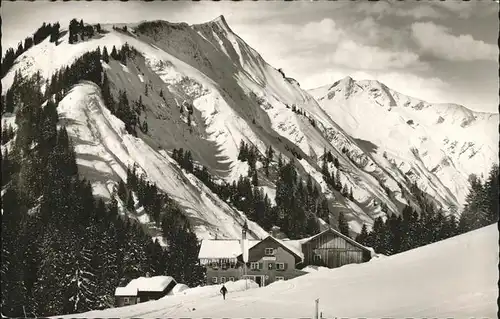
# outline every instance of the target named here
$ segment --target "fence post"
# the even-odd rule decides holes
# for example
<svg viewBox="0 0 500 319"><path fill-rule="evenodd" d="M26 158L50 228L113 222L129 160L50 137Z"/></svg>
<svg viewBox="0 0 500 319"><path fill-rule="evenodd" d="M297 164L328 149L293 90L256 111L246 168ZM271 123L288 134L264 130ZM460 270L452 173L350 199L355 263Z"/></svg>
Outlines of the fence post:
<svg viewBox="0 0 500 319"><path fill-rule="evenodd" d="M315 317L313 318L318 319L320 318L318 316L319 312L319 298L315 300Z"/></svg>

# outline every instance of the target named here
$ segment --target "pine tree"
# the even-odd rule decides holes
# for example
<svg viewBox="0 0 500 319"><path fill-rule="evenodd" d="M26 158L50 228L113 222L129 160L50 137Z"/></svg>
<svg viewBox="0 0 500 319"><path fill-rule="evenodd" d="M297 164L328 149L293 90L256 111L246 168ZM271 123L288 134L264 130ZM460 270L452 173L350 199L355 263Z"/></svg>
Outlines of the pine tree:
<svg viewBox="0 0 500 319"><path fill-rule="evenodd" d="M357 236L355 240L359 243L363 245L368 245L368 232L366 224L363 224L360 234Z"/></svg>
<svg viewBox="0 0 500 319"><path fill-rule="evenodd" d="M118 193L117 191L118 196L122 201L123 202L127 202L127 197L128 195L127 190L125 184L121 179L118 183Z"/></svg>
<svg viewBox="0 0 500 319"><path fill-rule="evenodd" d="M252 185L257 186L258 186L258 178L257 171L255 170L253 170L252 179Z"/></svg>
<svg viewBox="0 0 500 319"><path fill-rule="evenodd" d="M104 46L103 50L102 59L104 62L109 63L109 56L106 46Z"/></svg>
<svg viewBox="0 0 500 319"><path fill-rule="evenodd" d="M330 173L328 169L326 158L324 158L324 160L322 162L322 166L321 170L323 177L325 181L325 182L330 183Z"/></svg>
<svg viewBox="0 0 500 319"><path fill-rule="evenodd" d="M246 161L247 160L248 152L246 143L242 140L241 139L240 144L239 151L238 160L242 161Z"/></svg>
<svg viewBox="0 0 500 319"><path fill-rule="evenodd" d="M2 197L2 234L1 232L2 246L1 256L2 258L1 275L2 287L2 314L13 317L22 316L23 312L22 306L26 304L27 292L23 280L22 268L23 262L21 246L18 241L22 225L21 214L19 210L18 199L16 191L12 187L7 189L5 193Z"/></svg>
<svg viewBox="0 0 500 319"><path fill-rule="evenodd" d="M497 222L499 217L499 166L496 164L494 164L490 171L488 178L485 184L485 189L487 201L488 212L484 219L486 219L484 224L488 224Z"/></svg>
<svg viewBox="0 0 500 319"><path fill-rule="evenodd" d="M126 208L131 212L135 211L135 205L133 195L132 193L129 193L129 195L127 199L127 203Z"/></svg>
<svg viewBox="0 0 500 319"><path fill-rule="evenodd" d="M466 197L466 201L463 212L461 216L461 225L462 231L471 230L484 226L484 221L487 220L488 211L486 193L483 183L474 174L469 177L470 188L469 192Z"/></svg>
<svg viewBox="0 0 500 319"><path fill-rule="evenodd" d="M337 191L341 191L342 189L342 184L340 178L340 170L338 169L336 170L335 179L335 188Z"/></svg>
<svg viewBox="0 0 500 319"><path fill-rule="evenodd" d="M313 187L311 175L308 174L306 185L307 191L309 195L312 195L313 191Z"/></svg>
<svg viewBox="0 0 500 319"><path fill-rule="evenodd" d="M346 219L343 212L340 212L339 214L338 223L338 227L340 232L346 236L350 237L349 232L349 227Z"/></svg>
<svg viewBox="0 0 500 319"><path fill-rule="evenodd" d="M114 46L113 46L110 56L115 60L119 60L119 58L116 47Z"/></svg>
<svg viewBox="0 0 500 319"><path fill-rule="evenodd" d="M56 43L59 38L60 29L60 25L61 24L57 23L52 26L50 36L50 40L48 40L52 43Z"/></svg>

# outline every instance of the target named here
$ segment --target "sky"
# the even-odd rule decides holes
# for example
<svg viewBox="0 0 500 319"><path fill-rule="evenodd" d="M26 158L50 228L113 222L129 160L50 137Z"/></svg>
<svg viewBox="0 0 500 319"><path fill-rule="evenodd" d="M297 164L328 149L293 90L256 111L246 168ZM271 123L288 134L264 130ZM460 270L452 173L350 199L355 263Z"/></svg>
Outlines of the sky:
<svg viewBox="0 0 500 319"><path fill-rule="evenodd" d="M449 0L445 1L381 1L377 2L357 1L297 1L291 2L269 1L236 2L224 1L176 1L146 2L138 1L120 2L116 1L22 2L3 2L0 10L2 18L2 52L34 32L42 23L59 21L63 27L74 17L89 23L121 23L160 19L172 22L204 23L222 14L233 31L261 54L264 59L274 67L283 69L287 76L295 78L306 89L327 85L348 75L356 80L369 79L379 80L396 91L431 102L461 104L473 110L498 113L499 78L498 51L498 2L489 0L465 2Z"/></svg>

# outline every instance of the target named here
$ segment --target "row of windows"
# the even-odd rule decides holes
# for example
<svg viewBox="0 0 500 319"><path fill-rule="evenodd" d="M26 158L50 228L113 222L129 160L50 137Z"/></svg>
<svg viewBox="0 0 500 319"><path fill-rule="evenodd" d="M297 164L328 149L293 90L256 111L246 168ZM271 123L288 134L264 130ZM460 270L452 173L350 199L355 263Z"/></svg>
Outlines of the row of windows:
<svg viewBox="0 0 500 319"><path fill-rule="evenodd" d="M272 270L275 264L277 270L284 270L285 268L285 263L280 262L278 263L267 263L267 266L269 270ZM253 270L261 270L263 265L262 263L255 262L251 262L250 265L250 269Z"/></svg>
<svg viewBox="0 0 500 319"><path fill-rule="evenodd" d="M267 263L267 268L270 270L274 269L274 267L278 270L285 270L285 263L279 262L277 263ZM255 270L262 270L263 268L263 264L258 262L251 262L250 265L250 269ZM220 266L221 269L232 269L237 268L236 264L232 263L230 264L222 263ZM214 269L219 269L219 264L214 262L214 263L209 264L210 267Z"/></svg>
<svg viewBox="0 0 500 319"><path fill-rule="evenodd" d="M265 248L265 255L269 256L273 256L274 254L274 248Z"/></svg>
<svg viewBox="0 0 500 319"><path fill-rule="evenodd" d="M220 277L220 279L217 278L219 277L212 277L212 283L216 284L216 283L220 282L221 283L225 283L227 281L231 281L235 281L235 278L233 277L229 277L228 280L226 280L226 277Z"/></svg>
<svg viewBox="0 0 500 319"><path fill-rule="evenodd" d="M147 297L142 298L137 297L136 300L137 303L140 303L142 299L143 303L145 301L153 300L156 300L156 298L152 297L147 298ZM123 304L126 305L130 305L132 300L128 297L123 297Z"/></svg>
<svg viewBox="0 0 500 319"><path fill-rule="evenodd" d="M235 278L233 277L229 277L226 281L226 277L220 277L220 279L217 277L212 277L212 283L216 284L219 283L224 283L228 281L235 281ZM276 281L281 280L285 280L285 277L283 276L276 276L275 279Z"/></svg>
<svg viewBox="0 0 500 319"><path fill-rule="evenodd" d="M220 266L222 269L226 269L230 268L232 269L236 268L236 264L234 263L220 263L214 262L209 264L209 265L211 268L218 269Z"/></svg>

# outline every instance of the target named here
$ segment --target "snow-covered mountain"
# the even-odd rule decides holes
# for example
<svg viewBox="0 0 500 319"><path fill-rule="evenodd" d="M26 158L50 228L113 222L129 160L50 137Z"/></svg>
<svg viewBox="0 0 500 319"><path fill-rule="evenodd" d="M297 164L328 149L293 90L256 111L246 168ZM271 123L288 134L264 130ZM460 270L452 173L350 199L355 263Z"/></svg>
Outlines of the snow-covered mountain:
<svg viewBox="0 0 500 319"><path fill-rule="evenodd" d="M498 156L498 131L499 114L474 112L460 105L452 104L433 104L401 94L374 80L357 81L347 77L330 85L314 89L309 91L337 124L355 139L367 141L376 146L376 151L372 155L377 164L393 174L402 173L423 190L441 201L456 205L463 205L468 189L468 176L472 173L484 178L488 173L492 163L496 163Z"/></svg>
<svg viewBox="0 0 500 319"><path fill-rule="evenodd" d="M297 82L266 63L260 55L233 32L222 16L207 23L195 25L157 21L129 24L101 25L105 32L84 41L70 44L67 33L60 38L57 45L46 40L23 53L2 81L2 94L12 85L16 71L28 76L39 71L45 79L87 52L104 47L110 52L114 45L118 49L127 43L140 54L126 65L114 60L102 63L114 92L124 89L131 100L143 99L148 132L134 137L127 133L122 122L105 107L99 87L91 83L79 83L65 96L58 108L61 121L66 124L75 145L80 172L93 183L94 193L109 199L118 180L125 179L127 166L137 163L140 171L184 208L200 238L238 238L246 217L222 200L193 175L181 169L170 156L173 148L189 149L198 163L207 167L212 174L228 181L237 180L240 174L247 175L248 165L237 160L241 140L255 146L262 155L270 145L286 159L295 158L295 163L304 179L309 173L330 202L333 221L339 212L346 212L352 231L359 232L363 223L372 224L373 218L383 214L379 203L386 203L389 212L396 213L412 198L401 194L415 181L445 208L462 204L465 195L467 175L471 173L484 173L496 159L498 141L491 137L492 126L498 125L498 115L474 113L462 107L451 105L432 105L401 95L376 82L357 82L347 78L331 86L307 92ZM321 174L324 150L330 151L340 162L338 168L328 162L330 172L339 176L342 183L352 190L354 199L350 200L326 185ZM273 181L259 171L259 185L273 199L276 188ZM263 237L266 233L258 224L249 223L251 237ZM135 217L147 224L150 218L144 215ZM188 117L186 108L191 106L193 111ZM13 122L11 117L6 115L2 120Z"/></svg>
<svg viewBox="0 0 500 319"><path fill-rule="evenodd" d="M88 317L154 318L171 316L199 318L206 317L234 318L241 317L312 317L315 312L315 300L319 298L319 310L325 318L374 318L381 317L404 318L410 317L467 318L475 317L496 318L498 291L497 285L498 275L498 231L495 224L459 236L389 257L374 259L368 263L348 265L334 269L325 269L290 280L274 283L266 287L254 289L255 283L251 282L246 291L244 281L227 284L229 291L225 301L221 298L218 285L194 288L183 291L177 295L167 296L159 300L147 302L131 306L84 313L77 316ZM382 293L385 298L373 298ZM71 314L67 318L76 316Z"/></svg>

